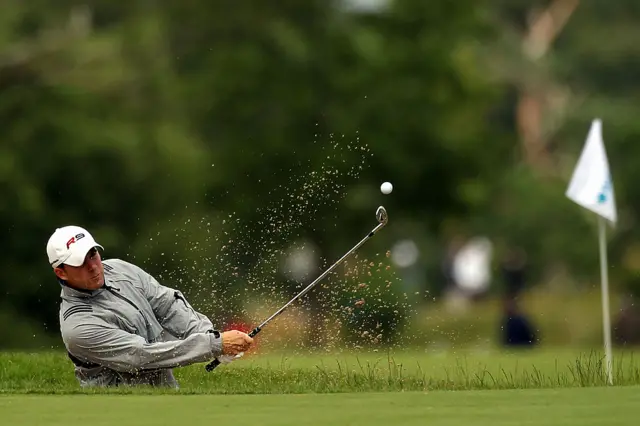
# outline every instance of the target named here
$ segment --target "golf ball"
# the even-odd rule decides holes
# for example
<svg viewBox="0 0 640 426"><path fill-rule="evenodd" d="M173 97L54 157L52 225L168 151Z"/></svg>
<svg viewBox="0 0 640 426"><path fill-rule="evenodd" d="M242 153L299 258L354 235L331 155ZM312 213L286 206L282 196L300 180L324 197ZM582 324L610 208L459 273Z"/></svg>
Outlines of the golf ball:
<svg viewBox="0 0 640 426"><path fill-rule="evenodd" d="M380 188L382 193L384 194L388 194L392 192L393 187L391 183L389 182L384 182L381 186Z"/></svg>

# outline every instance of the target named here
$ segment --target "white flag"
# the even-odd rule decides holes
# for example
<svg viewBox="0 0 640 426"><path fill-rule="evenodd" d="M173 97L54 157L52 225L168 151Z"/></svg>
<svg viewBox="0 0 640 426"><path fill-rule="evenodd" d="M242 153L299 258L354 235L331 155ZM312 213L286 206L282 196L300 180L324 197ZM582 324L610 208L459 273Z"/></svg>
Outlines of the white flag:
<svg viewBox="0 0 640 426"><path fill-rule="evenodd" d="M607 219L615 224L617 220L617 214L613 186L607 157L602 136L602 123L600 119L596 119L592 122L585 145L575 169L565 196L581 206Z"/></svg>

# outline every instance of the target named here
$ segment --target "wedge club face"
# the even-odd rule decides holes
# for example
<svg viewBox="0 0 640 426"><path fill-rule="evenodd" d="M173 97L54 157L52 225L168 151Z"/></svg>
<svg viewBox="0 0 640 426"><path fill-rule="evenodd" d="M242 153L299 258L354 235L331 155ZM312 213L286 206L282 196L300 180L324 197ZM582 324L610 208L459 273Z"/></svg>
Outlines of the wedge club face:
<svg viewBox="0 0 640 426"><path fill-rule="evenodd" d="M379 206L376 212L376 217L379 223L384 224L388 223L388 215L386 210L383 206Z"/></svg>

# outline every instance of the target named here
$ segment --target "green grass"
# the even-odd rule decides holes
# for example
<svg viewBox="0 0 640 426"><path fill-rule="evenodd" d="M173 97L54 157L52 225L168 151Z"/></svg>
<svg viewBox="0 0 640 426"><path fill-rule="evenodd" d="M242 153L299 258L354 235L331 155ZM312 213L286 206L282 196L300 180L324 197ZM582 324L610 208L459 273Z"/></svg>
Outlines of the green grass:
<svg viewBox="0 0 640 426"><path fill-rule="evenodd" d="M550 389L546 390L529 390L430 392L281 395L214 395L174 396L164 395L146 396L142 395L128 396L104 395L98 397L84 395L66 396L18 395L0 396L0 409L3 425L44 425L59 426L82 425L98 426L115 424L145 426L176 425L187 424L191 426L229 424L297 426L312 425L363 425L370 426L405 425L456 426L460 425L489 426L511 425L580 426L598 425L617 426L636 425L640 414L638 402L639 387Z"/></svg>
<svg viewBox="0 0 640 426"><path fill-rule="evenodd" d="M389 353L371 352L292 355L288 354L255 354L208 373L199 365L174 370L181 385L181 390L138 388L102 389L82 390L76 383L71 362L62 353L0 353L0 409L3 424L68 426L128 424L157 426L183 424L196 425L229 424L319 426L328 424L377 426L390 424L443 426L524 425L566 426L591 425L636 425L640 414L640 362L631 351L614 353L615 386L607 386L601 353L592 351L542 350L508 353L503 351L423 352L406 350Z"/></svg>
<svg viewBox="0 0 640 426"><path fill-rule="evenodd" d="M174 370L181 386L179 394L242 394L327 393L500 389L543 389L602 386L607 384L602 355L596 352L550 351L535 350L524 352L471 352L429 353L413 351L388 353L370 352L335 354L320 354L299 356L271 354L256 354L220 367L211 373L205 372L202 364ZM175 391L152 389L81 390L73 375L72 363L63 354L57 353L5 353L0 355L0 393L45 394L102 393L166 393ZM616 352L614 358L614 383L625 386L640 385L640 360L631 352Z"/></svg>

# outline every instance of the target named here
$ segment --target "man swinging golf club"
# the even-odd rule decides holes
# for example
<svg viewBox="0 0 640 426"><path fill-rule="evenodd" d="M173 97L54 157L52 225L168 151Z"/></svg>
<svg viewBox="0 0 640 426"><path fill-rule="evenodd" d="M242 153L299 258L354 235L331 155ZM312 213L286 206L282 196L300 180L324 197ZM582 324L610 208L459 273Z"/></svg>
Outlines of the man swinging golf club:
<svg viewBox="0 0 640 426"><path fill-rule="evenodd" d="M86 229L75 226L59 227L51 236L47 245L48 259L62 288L59 319L61 335L69 356L75 366L75 374L81 386L145 385L178 387L172 368L208 361L224 356L232 357L249 349L253 341L247 334L236 330L219 333L206 316L194 310L180 291L160 284L154 277L139 267L119 259L103 260L97 248L103 249Z"/></svg>

